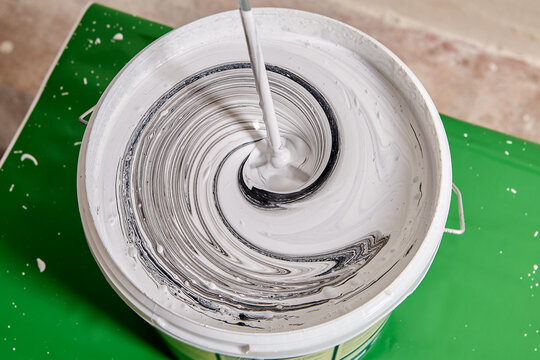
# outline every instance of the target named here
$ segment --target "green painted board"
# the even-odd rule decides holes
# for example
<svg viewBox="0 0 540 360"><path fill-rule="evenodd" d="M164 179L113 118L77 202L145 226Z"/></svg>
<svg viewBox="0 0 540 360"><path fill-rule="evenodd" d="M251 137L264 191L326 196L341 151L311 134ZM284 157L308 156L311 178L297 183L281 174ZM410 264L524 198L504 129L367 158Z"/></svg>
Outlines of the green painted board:
<svg viewBox="0 0 540 360"><path fill-rule="evenodd" d="M164 359L172 356L159 334L135 314L116 294L105 280L88 249L79 216L76 194L76 169L79 146L84 130L77 117L96 103L107 85L124 64L149 43L171 29L167 27L97 5L92 5L87 10L58 60L24 127L0 168L0 359ZM465 235L445 235L435 260L425 279L414 293L395 310L377 342L365 359L534 359L540 357L540 271L535 271L540 259L540 146L443 116L452 152L454 180L463 193L467 226ZM448 226L457 227L457 209L453 200ZM37 265L37 257L45 262L47 268L41 273ZM122 40L113 39L118 32L124 36Z"/></svg>

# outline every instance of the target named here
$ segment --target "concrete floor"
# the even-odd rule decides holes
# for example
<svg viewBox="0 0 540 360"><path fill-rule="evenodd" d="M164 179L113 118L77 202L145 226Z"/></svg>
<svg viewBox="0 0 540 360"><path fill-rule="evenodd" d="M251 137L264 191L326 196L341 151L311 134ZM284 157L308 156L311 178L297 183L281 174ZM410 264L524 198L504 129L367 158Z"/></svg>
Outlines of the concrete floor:
<svg viewBox="0 0 540 360"><path fill-rule="evenodd" d="M391 49L415 72L431 95L440 112L480 125L540 143L540 69L519 59L496 55L464 42L446 38L426 29L404 27L398 18L392 19L375 17L364 13L355 6L349 6L342 0L253 0L253 6L275 6L296 8L322 14L338 19L358 28L374 37ZM56 55L87 3L85 0L3 0L0 9L0 155L4 151L28 109ZM201 17L236 7L237 1L230 0L101 0L102 4L172 26L178 26Z"/></svg>

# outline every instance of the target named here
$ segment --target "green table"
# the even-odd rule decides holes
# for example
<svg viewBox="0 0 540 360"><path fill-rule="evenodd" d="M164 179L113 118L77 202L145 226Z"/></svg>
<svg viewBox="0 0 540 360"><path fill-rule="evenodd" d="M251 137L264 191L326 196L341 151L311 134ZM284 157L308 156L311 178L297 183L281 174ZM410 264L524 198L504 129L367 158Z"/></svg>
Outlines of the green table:
<svg viewBox="0 0 540 360"><path fill-rule="evenodd" d="M2 286L0 297L0 359L56 359L155 359L170 358L171 354L158 333L135 314L116 294L105 280L88 249L79 216L76 194L76 170L79 147L84 130L77 117L96 103L107 85L124 64L144 47L172 28L93 4L87 10L57 62L13 146L7 152L0 169L0 282ZM540 146L443 116L453 159L454 182L460 187L464 200L467 230L463 236L445 235L435 260L425 279L414 293L392 313L387 326L365 359L540 359L540 271L536 269L540 262ZM457 208L453 200L448 227L458 227ZM38 257L47 267L41 273L37 264Z"/></svg>

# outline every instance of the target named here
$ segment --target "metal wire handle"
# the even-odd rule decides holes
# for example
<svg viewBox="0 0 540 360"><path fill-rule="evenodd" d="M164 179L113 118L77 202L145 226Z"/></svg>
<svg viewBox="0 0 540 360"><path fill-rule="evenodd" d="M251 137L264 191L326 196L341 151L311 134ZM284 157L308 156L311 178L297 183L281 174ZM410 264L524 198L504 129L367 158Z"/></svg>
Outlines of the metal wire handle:
<svg viewBox="0 0 540 360"><path fill-rule="evenodd" d="M81 115L78 117L78 121L84 125L86 126L88 124L88 120L84 119L87 117L94 111L95 106L93 106Z"/></svg>
<svg viewBox="0 0 540 360"><path fill-rule="evenodd" d="M452 189L457 196L458 203L458 207L459 219L460 228L458 229L445 228L443 232L453 234L459 235L463 234L465 231L465 224L464 213L462 196L460 191L455 184L452 184Z"/></svg>

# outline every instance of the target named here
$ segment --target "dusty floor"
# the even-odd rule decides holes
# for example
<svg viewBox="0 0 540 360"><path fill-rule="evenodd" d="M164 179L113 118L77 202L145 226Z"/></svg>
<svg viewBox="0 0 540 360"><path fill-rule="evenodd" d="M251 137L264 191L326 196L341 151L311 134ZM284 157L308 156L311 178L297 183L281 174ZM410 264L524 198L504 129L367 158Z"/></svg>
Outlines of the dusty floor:
<svg viewBox="0 0 540 360"><path fill-rule="evenodd" d="M273 6L288 7L311 11L338 19L356 27L376 38L399 56L418 76L431 95L440 112L474 123L540 143L540 69L517 59L489 54L483 50L466 43L445 38L425 30L401 27L399 19L381 19L366 15L340 1L338 7L335 0L320 1L310 0L253 0L253 6ZM0 155L4 151L28 109L57 53L86 5L87 0L3 0L0 9ZM178 26L206 15L234 8L238 2L230 0L101 0L103 4L172 26Z"/></svg>

